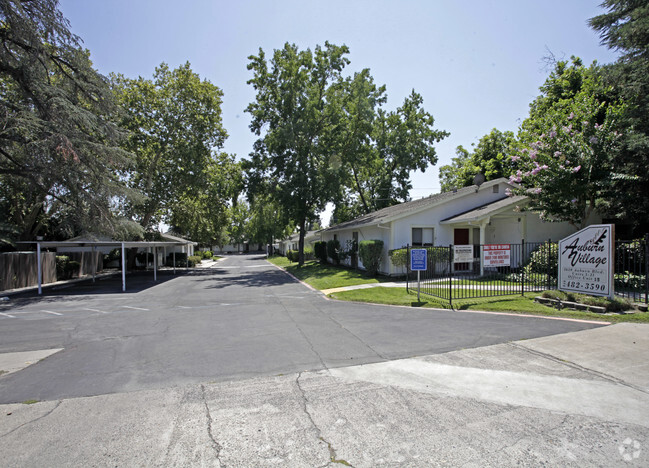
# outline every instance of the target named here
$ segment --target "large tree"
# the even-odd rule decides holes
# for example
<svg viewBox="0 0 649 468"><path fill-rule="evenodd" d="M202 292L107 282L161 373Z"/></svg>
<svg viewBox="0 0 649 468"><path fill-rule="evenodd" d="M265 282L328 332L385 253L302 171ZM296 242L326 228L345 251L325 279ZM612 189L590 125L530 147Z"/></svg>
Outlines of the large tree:
<svg viewBox="0 0 649 468"><path fill-rule="evenodd" d="M273 245L276 240L283 239L291 234L294 229L294 225L290 222L282 206L269 194L260 193L251 200L250 207L250 217L247 226L248 235L251 241L261 244Z"/></svg>
<svg viewBox="0 0 649 468"><path fill-rule="evenodd" d="M228 135L222 125L221 113L222 91L207 80L201 80L187 63L173 70L163 63L156 69L152 80L142 78L132 79L119 75L113 76L113 87L123 109L122 126L130 131L130 136L124 147L136 155L135 169L129 174L128 184L142 192L147 198L141 203L128 205L125 211L147 229L152 229L161 221L174 222L175 209L184 209L177 202L197 194L196 189L210 184L214 164L218 162L218 152Z"/></svg>
<svg viewBox="0 0 649 468"><path fill-rule="evenodd" d="M451 164L440 167L439 174L442 191L447 191L455 187L463 187L472 185L476 174L481 173L485 176L486 180L490 180L511 175L513 168L511 158L516 151L517 140L513 132L509 131L502 132L494 128L491 132L480 139L474 150L470 152L460 145L456 150L456 155Z"/></svg>
<svg viewBox="0 0 649 468"><path fill-rule="evenodd" d="M90 227L110 231L115 224L111 203L126 195L121 178L130 161L130 155L118 147L121 131L112 121L116 108L106 79L94 70L87 51L81 49L79 38L70 32L68 22L62 15L55 0L11 1L0 0L0 186L1 221L17 228L19 239L31 239L38 234L51 234L52 219L63 235L72 235Z"/></svg>
<svg viewBox="0 0 649 468"><path fill-rule="evenodd" d="M434 145L450 134L444 131L434 129L434 117L423 108L423 98L413 90L400 107L393 112L378 108L371 122L370 143L359 158L352 153L343 153L344 162L354 175L350 188L353 199L358 207L359 214L364 214L408 200L411 187L410 173L415 170L425 171L428 166L436 164L437 157Z"/></svg>
<svg viewBox="0 0 649 468"><path fill-rule="evenodd" d="M300 51L297 46L288 43L281 49L275 50L271 59L267 60L264 51L260 48L258 56L250 56L248 68L253 72L253 78L248 81L256 90L256 99L246 109L252 116L250 128L259 138L255 143L250 166L252 180L266 180L273 188L271 193L299 228L299 265L304 263L304 239L308 221L313 219L337 193L341 174L340 155L336 153L336 125L340 117L335 95L341 79L341 72L348 63L346 46L336 46L326 42L324 47L317 46L313 52L309 49Z"/></svg>
<svg viewBox="0 0 649 468"><path fill-rule="evenodd" d="M243 176L240 163L235 161L234 157L225 153L216 153L205 169L204 180L203 184L191 186L175 200L169 202L170 214L169 221L174 231L204 245L215 245L222 246L229 241L227 232L231 224L231 209L230 200L236 200L243 189Z"/></svg>
<svg viewBox="0 0 649 468"><path fill-rule="evenodd" d="M617 216L634 225L645 229L649 227L646 216L649 211L649 131L649 4L644 0L606 0L601 5L609 11L603 14L590 19L589 24L601 34L602 43L621 54L618 61L602 68L605 82L614 88L626 105L621 119L624 130L621 142L622 147L615 160L615 176L613 180L615 196L611 201L611 209Z"/></svg>
<svg viewBox="0 0 649 468"><path fill-rule="evenodd" d="M531 198L530 208L540 211L543 217L570 222L577 228L584 227L593 211L606 212L612 199L616 196L613 182L619 174L615 159L621 148L621 122L624 106L612 99L613 90L602 82L598 66L585 67L578 58L573 58L572 63L558 62L541 89L542 93L530 106L530 117L524 121L519 134L522 150L511 158L519 168L509 179L521 186L511 191L516 194L525 194Z"/></svg>

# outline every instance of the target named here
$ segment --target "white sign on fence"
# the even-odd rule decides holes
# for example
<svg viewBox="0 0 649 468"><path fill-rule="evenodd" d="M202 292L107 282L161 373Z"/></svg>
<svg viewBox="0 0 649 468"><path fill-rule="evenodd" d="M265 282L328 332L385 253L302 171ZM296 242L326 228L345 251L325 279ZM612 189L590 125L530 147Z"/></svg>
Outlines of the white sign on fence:
<svg viewBox="0 0 649 468"><path fill-rule="evenodd" d="M474 249L473 245L454 245L454 263L466 263L473 262L473 249Z"/></svg>
<svg viewBox="0 0 649 468"><path fill-rule="evenodd" d="M484 260L483 265L486 267L510 266L511 249L509 244L488 244L483 246Z"/></svg>
<svg viewBox="0 0 649 468"><path fill-rule="evenodd" d="M614 225L592 225L559 241L558 278L560 290L576 292L613 298L614 290L613 272L614 262L614 254Z"/></svg>

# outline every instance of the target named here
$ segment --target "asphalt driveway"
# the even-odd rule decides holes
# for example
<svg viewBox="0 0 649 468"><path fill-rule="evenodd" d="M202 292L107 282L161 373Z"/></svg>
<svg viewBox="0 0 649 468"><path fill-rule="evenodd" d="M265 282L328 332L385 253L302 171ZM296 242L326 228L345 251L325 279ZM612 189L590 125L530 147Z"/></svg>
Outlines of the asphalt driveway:
<svg viewBox="0 0 649 468"><path fill-rule="evenodd" d="M223 382L248 378L274 376L429 355L593 328L599 325L564 320L385 306L374 306L327 300L321 294L302 285L258 255L229 256L210 268L180 274L160 273L156 284L147 276L128 278L129 291L122 294L118 277L48 292L45 297L21 296L0 304L0 353L58 348L62 350L20 371L0 377L0 403L13 403L28 400L50 400L170 387L205 382Z"/></svg>

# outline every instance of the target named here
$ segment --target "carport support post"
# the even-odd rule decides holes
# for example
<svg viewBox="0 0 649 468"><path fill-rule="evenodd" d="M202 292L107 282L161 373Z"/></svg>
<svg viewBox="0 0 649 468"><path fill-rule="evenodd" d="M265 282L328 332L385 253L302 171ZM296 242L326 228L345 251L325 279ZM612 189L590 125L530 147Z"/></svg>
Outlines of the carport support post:
<svg viewBox="0 0 649 468"><path fill-rule="evenodd" d="M154 282L157 282L157 247L153 247L153 258L154 278Z"/></svg>
<svg viewBox="0 0 649 468"><path fill-rule="evenodd" d="M122 270L122 291L125 292L126 290L126 258L125 249L125 245L122 241L121 248Z"/></svg>
<svg viewBox="0 0 649 468"><path fill-rule="evenodd" d="M172 259L173 265L173 273L175 276L176 272L176 268L175 251L175 247L174 250L172 253L173 261Z"/></svg>
<svg viewBox="0 0 649 468"><path fill-rule="evenodd" d="M92 246L93 271L92 276L93 283L95 282L95 278L97 265L97 261L95 251L95 246Z"/></svg>
<svg viewBox="0 0 649 468"><path fill-rule="evenodd" d="M42 296L42 272L41 251L41 247L40 242L37 242L37 274L38 290L38 294Z"/></svg>

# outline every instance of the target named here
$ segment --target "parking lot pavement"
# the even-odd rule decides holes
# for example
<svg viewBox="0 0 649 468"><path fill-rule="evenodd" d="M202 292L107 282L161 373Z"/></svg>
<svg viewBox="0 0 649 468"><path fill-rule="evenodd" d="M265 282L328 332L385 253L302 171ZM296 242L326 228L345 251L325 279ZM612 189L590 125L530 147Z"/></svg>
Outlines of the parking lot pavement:
<svg viewBox="0 0 649 468"><path fill-rule="evenodd" d="M293 467L336 466L372 467L379 466L464 466L487 467L532 466L649 466L649 385L636 374L648 375L649 351L647 325L622 324L596 329L394 361L225 382L207 382L161 389L24 404L0 405L0 450L3 466L282 466ZM625 365L617 368L601 354L606 353Z"/></svg>
<svg viewBox="0 0 649 468"><path fill-rule="evenodd" d="M262 255L232 255L205 269L187 270L174 275L169 271L161 272L155 283L150 272L129 275L126 293L121 292L121 277L75 284L69 288L45 292L44 297L18 295L0 307L0 354L51 349L63 350L18 372L0 377L0 403L17 403L28 400L55 400L211 382L218 382L343 367L439 353L599 327L603 324L550 320L543 318L371 305L327 300L321 293L304 286L266 261Z"/></svg>

